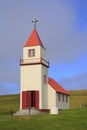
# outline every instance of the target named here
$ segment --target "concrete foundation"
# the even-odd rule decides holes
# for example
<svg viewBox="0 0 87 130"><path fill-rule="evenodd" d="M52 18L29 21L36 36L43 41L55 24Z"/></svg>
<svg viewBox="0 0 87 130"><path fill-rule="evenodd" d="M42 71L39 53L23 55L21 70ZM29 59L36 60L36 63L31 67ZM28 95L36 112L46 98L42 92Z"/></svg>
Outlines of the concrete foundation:
<svg viewBox="0 0 87 130"><path fill-rule="evenodd" d="M29 108L31 109L24 109L20 110L13 114L16 116L28 115L32 115L43 114L45 112L42 112L34 108Z"/></svg>

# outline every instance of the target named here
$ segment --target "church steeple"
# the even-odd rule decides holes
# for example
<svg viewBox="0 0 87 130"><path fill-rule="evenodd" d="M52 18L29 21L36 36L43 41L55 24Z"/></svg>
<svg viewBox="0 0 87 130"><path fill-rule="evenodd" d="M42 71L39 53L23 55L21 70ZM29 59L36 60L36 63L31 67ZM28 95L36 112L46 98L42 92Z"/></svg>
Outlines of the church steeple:
<svg viewBox="0 0 87 130"><path fill-rule="evenodd" d="M41 41L36 29L35 27L32 32L25 45L23 46L25 47L36 46L40 46L44 48L45 48L43 45L42 41Z"/></svg>
<svg viewBox="0 0 87 130"><path fill-rule="evenodd" d="M35 19L31 21L34 23L34 28L32 32L25 45L23 46L25 47L36 46L40 46L44 48L45 50L45 47L44 47L42 42L40 38L36 29L36 23L39 21L35 18Z"/></svg>
<svg viewBox="0 0 87 130"><path fill-rule="evenodd" d="M20 60L20 78L21 92L20 101L20 109L27 109L29 107L34 107L36 109L42 109L47 108L47 101L48 103L47 97L48 73L49 63L46 59L46 50L40 38L36 29L36 24L37 20L35 18L32 22L34 23L34 28L26 43L23 48L23 59Z"/></svg>

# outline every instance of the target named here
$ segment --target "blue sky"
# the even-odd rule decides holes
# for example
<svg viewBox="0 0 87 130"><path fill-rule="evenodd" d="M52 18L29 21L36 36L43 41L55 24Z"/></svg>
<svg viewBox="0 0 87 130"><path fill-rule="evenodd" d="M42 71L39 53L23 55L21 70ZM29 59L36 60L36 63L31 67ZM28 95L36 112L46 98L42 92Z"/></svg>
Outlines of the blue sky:
<svg viewBox="0 0 87 130"><path fill-rule="evenodd" d="M83 89L87 89L87 0L35 0L0 0L0 94L4 94L19 93L20 87L20 70L19 61L22 56L22 50L25 43L31 33L33 28L33 24L31 23L32 19L36 18L40 21L37 24L37 30L42 41L47 50L47 58L50 61L49 76L53 78L61 84L65 89L70 90Z"/></svg>

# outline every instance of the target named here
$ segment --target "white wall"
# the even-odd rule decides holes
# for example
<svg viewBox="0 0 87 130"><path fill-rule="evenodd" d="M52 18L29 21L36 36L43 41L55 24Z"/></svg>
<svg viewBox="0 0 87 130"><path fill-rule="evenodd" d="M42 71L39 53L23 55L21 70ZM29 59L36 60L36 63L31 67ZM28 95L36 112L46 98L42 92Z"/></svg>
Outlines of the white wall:
<svg viewBox="0 0 87 130"><path fill-rule="evenodd" d="M48 78L48 68L45 66L41 64L35 64L31 65L30 64L28 65L21 65L20 68L20 94L21 92L20 97L20 109L22 109L22 91L37 90L39 91L39 108L42 109L47 109L48 104L46 103L48 102L47 97L48 99L47 95L48 81L47 82L45 85L43 81L44 80L43 78L45 74L47 76L47 80ZM25 63L27 63L27 59L30 61L28 62L32 62L33 59L40 59L42 57L44 60L46 57L46 50L40 46L33 46L31 47L24 47L23 50L23 60L25 60L24 64ZM33 57L28 57L28 50L30 49L35 49L35 56ZM35 62L37 63L37 60L34 60L34 64Z"/></svg>
<svg viewBox="0 0 87 130"><path fill-rule="evenodd" d="M60 94L61 98L60 100L62 101L60 101L58 100L59 96L58 98L58 93L56 93L56 92L48 83L48 109L51 109L54 105L54 107L58 107L58 109L69 109L69 95L68 98L68 102L66 102L66 95L64 95L64 103L62 100L62 94Z"/></svg>
<svg viewBox="0 0 87 130"><path fill-rule="evenodd" d="M37 64L39 65L31 65L21 66L20 71L21 75L20 73L21 77L20 76L21 80L21 88L23 91L28 90L33 90L37 89L35 90L40 89L41 85L41 65Z"/></svg>
<svg viewBox="0 0 87 130"><path fill-rule="evenodd" d="M42 80L41 78L42 82L42 107L43 109L47 109L48 107L48 68L46 66L42 65L42 72L41 70L42 74ZM44 75L46 75L47 79L46 83L44 83Z"/></svg>
<svg viewBox="0 0 87 130"><path fill-rule="evenodd" d="M48 109L51 109L52 107L56 107L56 94L54 89L48 84Z"/></svg>
<svg viewBox="0 0 87 130"><path fill-rule="evenodd" d="M23 65L25 66L20 66L20 84L21 88L20 89L22 95L22 91L28 91L31 90L29 91L34 90L39 90L39 96L40 94L39 102L40 108L41 106L41 84L42 86L41 81L41 65Z"/></svg>
<svg viewBox="0 0 87 130"><path fill-rule="evenodd" d="M46 50L44 48L40 47L41 49L41 50L40 54L42 58L46 60Z"/></svg>
<svg viewBox="0 0 87 130"><path fill-rule="evenodd" d="M40 46L34 46L30 47L24 47L23 50L23 59L33 59L38 58L36 59L43 57L41 58L46 59L46 50ZM35 57L28 57L28 50L31 49L35 49Z"/></svg>

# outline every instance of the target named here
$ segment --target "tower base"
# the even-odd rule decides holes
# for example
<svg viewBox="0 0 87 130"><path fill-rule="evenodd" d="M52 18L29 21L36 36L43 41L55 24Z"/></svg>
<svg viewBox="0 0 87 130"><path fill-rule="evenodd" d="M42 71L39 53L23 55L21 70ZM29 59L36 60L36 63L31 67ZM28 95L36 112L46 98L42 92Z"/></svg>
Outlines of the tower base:
<svg viewBox="0 0 87 130"><path fill-rule="evenodd" d="M22 109L18 111L15 113L13 114L16 116L31 115L44 114L44 112L34 108L31 108L27 109Z"/></svg>

